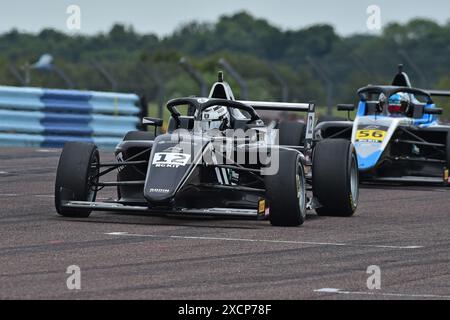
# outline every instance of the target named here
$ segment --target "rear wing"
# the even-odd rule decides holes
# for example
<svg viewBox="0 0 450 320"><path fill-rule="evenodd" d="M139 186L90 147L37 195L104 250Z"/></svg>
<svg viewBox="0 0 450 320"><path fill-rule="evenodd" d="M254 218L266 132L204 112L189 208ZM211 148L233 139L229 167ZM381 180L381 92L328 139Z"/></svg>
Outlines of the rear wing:
<svg viewBox="0 0 450 320"><path fill-rule="evenodd" d="M450 91L442 90L425 90L433 97L450 97Z"/></svg>
<svg viewBox="0 0 450 320"><path fill-rule="evenodd" d="M256 110L269 111L276 111L299 112L306 112L307 114L305 142L305 146L307 149L311 148L314 137L315 125L315 103L290 103L276 102L254 101L237 101L246 104L252 107Z"/></svg>
<svg viewBox="0 0 450 320"><path fill-rule="evenodd" d="M279 111L302 112L306 112L315 111L315 105L310 103L290 103L276 102L254 101L238 101L238 102L252 106L255 110L274 111Z"/></svg>
<svg viewBox="0 0 450 320"><path fill-rule="evenodd" d="M271 111L301 112L307 113L307 124L305 139L305 146L308 150L312 148L315 126L315 103L289 103L277 102L255 101L236 101L246 105L251 106L254 110ZM224 81L222 72L219 72L218 77L218 82L215 83L210 91L209 98L217 98L229 100L235 100L234 95L228 83Z"/></svg>

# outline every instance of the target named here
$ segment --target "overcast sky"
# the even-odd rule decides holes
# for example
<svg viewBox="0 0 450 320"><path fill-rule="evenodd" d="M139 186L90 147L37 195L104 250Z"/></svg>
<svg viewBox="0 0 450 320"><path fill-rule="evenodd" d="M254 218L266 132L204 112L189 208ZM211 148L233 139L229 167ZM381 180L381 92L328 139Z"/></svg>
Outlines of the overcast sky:
<svg viewBox="0 0 450 320"><path fill-rule="evenodd" d="M167 35L181 24L194 20L212 22L224 14L231 14L244 9L257 17L265 18L273 24L285 29L298 29L312 24L321 23L332 24L341 35L368 32L366 22L368 17L366 10L369 5L378 5L381 10L381 18L382 24L393 21L404 22L414 17L424 17L431 18L440 23L446 23L450 17L450 0L444 0L335 0L166 0L8 0L0 0L0 33L16 28L24 31L37 32L45 27L51 27L65 32L69 32L66 26L66 21L68 17L66 10L69 5L78 5L81 9L81 33L88 34L108 31L114 22L118 22L133 25L136 31L147 33L155 33L161 36Z"/></svg>

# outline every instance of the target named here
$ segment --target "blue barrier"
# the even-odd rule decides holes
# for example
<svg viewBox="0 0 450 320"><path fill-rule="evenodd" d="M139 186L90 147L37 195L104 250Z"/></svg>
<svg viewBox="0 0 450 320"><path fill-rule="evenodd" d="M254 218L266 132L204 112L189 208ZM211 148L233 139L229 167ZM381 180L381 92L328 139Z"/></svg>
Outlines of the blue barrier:
<svg viewBox="0 0 450 320"><path fill-rule="evenodd" d="M32 88L24 88L0 86L0 146L54 147L62 147L67 141L83 141L96 143L99 147L108 148L113 148L128 131L136 130L139 122L138 114L140 110L137 106L139 99L138 95L128 94L99 92Z"/></svg>

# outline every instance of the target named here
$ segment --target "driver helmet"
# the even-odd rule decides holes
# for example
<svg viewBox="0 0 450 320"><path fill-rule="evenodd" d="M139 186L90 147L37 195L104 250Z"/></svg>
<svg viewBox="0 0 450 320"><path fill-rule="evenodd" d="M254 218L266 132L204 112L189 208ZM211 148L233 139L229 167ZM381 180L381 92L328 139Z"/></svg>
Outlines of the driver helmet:
<svg viewBox="0 0 450 320"><path fill-rule="evenodd" d="M388 109L389 114L394 115L404 115L408 113L410 107L411 101L409 94L405 93L396 93L389 98Z"/></svg>
<svg viewBox="0 0 450 320"><path fill-rule="evenodd" d="M202 119L201 124L204 131L215 129L219 129L226 118L227 125L230 123L230 114L227 107L223 106L212 106L212 107L205 109L202 114Z"/></svg>

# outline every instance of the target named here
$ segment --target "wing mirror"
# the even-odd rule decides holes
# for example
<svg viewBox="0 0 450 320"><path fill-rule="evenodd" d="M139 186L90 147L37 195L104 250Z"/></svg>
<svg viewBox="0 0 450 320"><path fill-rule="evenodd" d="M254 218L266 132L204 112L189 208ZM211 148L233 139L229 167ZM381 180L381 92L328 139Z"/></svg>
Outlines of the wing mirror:
<svg viewBox="0 0 450 320"><path fill-rule="evenodd" d="M337 106L337 110L340 111L345 111L350 112L355 111L355 105L351 104L340 104L338 105Z"/></svg>
<svg viewBox="0 0 450 320"><path fill-rule="evenodd" d="M145 125L149 126L162 127L163 125L163 120L158 118L143 117L142 124Z"/></svg>
<svg viewBox="0 0 450 320"><path fill-rule="evenodd" d="M347 119L348 121L352 121L350 114L350 112L356 111L355 110L355 105L351 104L340 104L338 105L337 106L337 110L340 111L346 111L347 113Z"/></svg>
<svg viewBox="0 0 450 320"><path fill-rule="evenodd" d="M153 126L154 128L154 132L156 138L157 135L157 128L163 126L163 119L156 118L144 117L142 121L142 125L147 126Z"/></svg>
<svg viewBox="0 0 450 320"><path fill-rule="evenodd" d="M443 109L441 108L425 108L424 110L424 114L435 115L441 115L443 113Z"/></svg>

